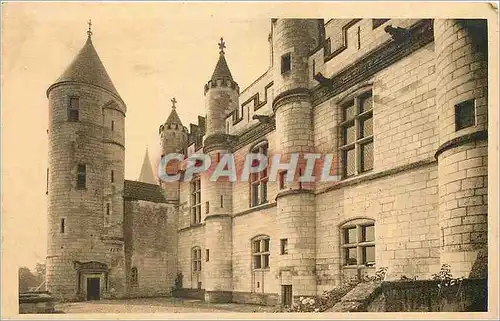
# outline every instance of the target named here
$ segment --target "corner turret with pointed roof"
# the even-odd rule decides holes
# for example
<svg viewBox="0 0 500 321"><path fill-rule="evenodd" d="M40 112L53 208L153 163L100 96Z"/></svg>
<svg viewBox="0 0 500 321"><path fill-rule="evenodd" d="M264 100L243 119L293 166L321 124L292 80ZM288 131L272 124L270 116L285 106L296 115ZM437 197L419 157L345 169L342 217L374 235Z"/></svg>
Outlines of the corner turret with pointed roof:
<svg viewBox="0 0 500 321"><path fill-rule="evenodd" d="M170 114L167 119L165 123L166 124L176 124L181 126L182 128L182 123L176 111L176 105L177 101L174 96L174 98L171 99L172 104L172 108Z"/></svg>
<svg viewBox="0 0 500 321"><path fill-rule="evenodd" d="M171 99L172 104L171 111L167 119L164 124L160 125L159 130L160 140L161 138L162 154L164 155L170 153L176 153L182 151L186 146L188 133L188 129L183 125L177 112L176 111L176 106L177 100L174 98Z"/></svg>
<svg viewBox="0 0 500 321"><path fill-rule="evenodd" d="M109 92L123 102L109 75L106 70L92 42L92 32L89 27L87 40L74 59L62 74L47 90L47 98L51 89L59 85L67 83L78 83L96 86ZM89 21L89 26L91 25Z"/></svg>
<svg viewBox="0 0 500 321"><path fill-rule="evenodd" d="M219 47L219 58L214 70L213 74L208 82L205 86L205 95L210 88L217 87L229 87L236 90L239 94L239 86L234 80L231 73L225 57L225 53L224 49L226 48L225 43L222 36L218 45Z"/></svg>
<svg viewBox="0 0 500 321"><path fill-rule="evenodd" d="M239 87L237 83L233 78L227 63L224 50L226 47L222 36L218 44L219 50L219 58L211 78L204 87L206 110L206 128L205 132L206 136L204 142L204 149L207 141L213 141L210 135L222 135L227 134L226 119L233 112L237 113L239 104Z"/></svg>

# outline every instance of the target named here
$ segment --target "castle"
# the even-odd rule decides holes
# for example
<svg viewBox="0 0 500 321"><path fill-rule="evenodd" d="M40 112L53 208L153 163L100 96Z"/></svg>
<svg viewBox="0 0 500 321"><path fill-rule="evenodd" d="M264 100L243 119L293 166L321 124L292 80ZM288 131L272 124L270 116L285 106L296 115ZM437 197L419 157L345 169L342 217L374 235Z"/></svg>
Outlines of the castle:
<svg viewBox="0 0 500 321"><path fill-rule="evenodd" d="M287 171L280 171L278 180L272 180L266 171L251 176L250 182L214 182L202 174L189 181L166 182L156 179L147 155L138 181L124 180L126 106L108 75L92 43L90 30L84 47L59 79L48 88L49 112L48 225L47 288L57 299L74 300L172 295L172 291L212 302L244 302L264 304L289 304L295 297L315 295L342 283L345 278L374 273L377 268L388 267L387 279L406 277L430 278L444 263L450 264L454 276L485 277L484 267L487 256L487 125L488 121L487 42L486 22L481 20L426 19L275 19L271 19L269 39L270 68L242 92L227 63L222 40L216 68L204 87L206 115L186 128L174 108L158 130L163 155L180 152L188 156L198 152L208 154L214 162L228 152L240 160L250 153L281 154L283 163L293 153L336 153L335 170L343 178L339 181L306 183L285 179Z"/></svg>

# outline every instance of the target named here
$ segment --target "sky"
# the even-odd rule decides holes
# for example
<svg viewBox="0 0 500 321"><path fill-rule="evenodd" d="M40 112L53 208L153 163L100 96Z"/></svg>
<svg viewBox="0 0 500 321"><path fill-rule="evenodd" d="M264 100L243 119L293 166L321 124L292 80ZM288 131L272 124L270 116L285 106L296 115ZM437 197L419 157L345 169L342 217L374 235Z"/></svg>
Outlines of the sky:
<svg viewBox="0 0 500 321"><path fill-rule="evenodd" d="M137 180L147 146L152 158L159 150L158 126L165 121L170 111L172 96L177 100L177 111L185 127L197 122L197 115L205 115L203 88L211 76L219 55L218 44L220 37L224 37L226 57L233 76L242 90L267 70L269 62L268 34L270 30L270 19L261 15L254 16L248 10L228 15L223 6L213 5L201 11L200 4L158 3L3 3L2 50L2 172L3 248L9 248L9 243L16 246L15 265L33 268L37 262L44 262L46 254L47 206L46 186L48 109L46 90L62 73L87 40L87 20L92 19L93 43L115 86L128 108L126 119L126 154L125 173L126 179Z"/></svg>

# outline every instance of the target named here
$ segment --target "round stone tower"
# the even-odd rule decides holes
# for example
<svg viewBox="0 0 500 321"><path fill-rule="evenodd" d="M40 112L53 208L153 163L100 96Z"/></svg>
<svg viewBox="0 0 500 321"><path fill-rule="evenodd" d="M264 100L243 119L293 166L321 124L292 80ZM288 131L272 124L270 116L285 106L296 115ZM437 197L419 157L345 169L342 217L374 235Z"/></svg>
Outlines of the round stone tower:
<svg viewBox="0 0 500 321"><path fill-rule="evenodd" d="M273 19L273 25L274 93L273 108L276 118L276 145L273 150L281 154L281 163L288 162L293 153L299 154L299 165L292 183L287 181L285 189L277 194L277 211L279 234L279 239L286 239L288 244L288 255L280 256L280 282L282 286L292 286L292 293L294 297L316 295L315 257L315 196L313 190L313 183L300 183L298 177L304 168L305 161L300 155L314 151L312 106L308 87L309 77L308 57L311 50L317 46L319 42L320 21L315 19Z"/></svg>
<svg viewBox="0 0 500 321"><path fill-rule="evenodd" d="M439 111L439 148L437 152L439 180L439 213L441 233L441 264L450 264L453 276L472 277L479 277L477 267L485 270L487 258L487 131L488 124L487 73L487 40L486 21L473 20L436 19L434 23L436 60L437 90L436 94ZM475 272L470 274L476 261Z"/></svg>
<svg viewBox="0 0 500 321"><path fill-rule="evenodd" d="M92 43L90 29L86 43L64 73L46 90L49 103L49 145L48 232L48 253L46 263L46 279L47 289L56 297L63 300L94 299L123 296L125 292L125 279L122 223L123 218L124 152L124 131L126 107L108 75Z"/></svg>
<svg viewBox="0 0 500 321"><path fill-rule="evenodd" d="M174 97L171 101L172 103L172 110L165 123L159 127L159 131L162 154L161 156L172 153L178 153L186 155L185 149L187 145L188 135L188 129L184 127L176 111L176 105L177 101ZM180 182L160 182L163 192L167 200L179 200L179 187Z"/></svg>
<svg viewBox="0 0 500 321"><path fill-rule="evenodd" d="M209 259L205 264L204 273L205 287L205 301L210 302L230 302L232 298L232 220L231 216L232 210L232 183L227 179L222 178L216 181L210 181L211 171L207 171L201 175L201 183L202 199L204 203L205 223L205 234L206 250L209 254ZM239 87L232 77L225 58L224 43L221 37L219 60L211 78L205 86L205 98L207 115L206 122L206 133L204 143L204 153L210 156L212 164L212 169L216 167L218 162L224 157L223 155L230 152L230 137L226 132L225 120L228 113L238 107Z"/></svg>

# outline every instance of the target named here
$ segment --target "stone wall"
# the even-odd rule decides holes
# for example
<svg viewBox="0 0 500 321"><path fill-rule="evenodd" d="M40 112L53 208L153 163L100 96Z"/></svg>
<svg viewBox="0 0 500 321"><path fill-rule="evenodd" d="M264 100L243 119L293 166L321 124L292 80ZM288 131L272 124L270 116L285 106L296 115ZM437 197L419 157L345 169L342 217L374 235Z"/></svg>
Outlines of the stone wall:
<svg viewBox="0 0 500 321"><path fill-rule="evenodd" d="M487 312L487 281L483 279L471 280L465 280L452 286L444 286L438 287L439 281L383 282L378 297L366 306L366 311L371 312Z"/></svg>
<svg viewBox="0 0 500 321"><path fill-rule="evenodd" d="M365 217L375 220L375 247L377 267L389 267L387 279L398 279L403 275L410 277L429 278L432 271L438 271L440 266L438 214L437 171L435 162L413 169L372 180L367 180L351 186L342 187L316 196L316 271L318 279L318 293L340 284L343 271L340 247L341 241L340 226L350 220Z"/></svg>
<svg viewBox="0 0 500 321"><path fill-rule="evenodd" d="M125 205L125 240L128 296L133 297L158 296L170 295L176 275L175 267L177 262L177 234L176 221L173 205L143 201L136 201L126 200ZM137 268L138 280L136 284L131 282L131 268Z"/></svg>

